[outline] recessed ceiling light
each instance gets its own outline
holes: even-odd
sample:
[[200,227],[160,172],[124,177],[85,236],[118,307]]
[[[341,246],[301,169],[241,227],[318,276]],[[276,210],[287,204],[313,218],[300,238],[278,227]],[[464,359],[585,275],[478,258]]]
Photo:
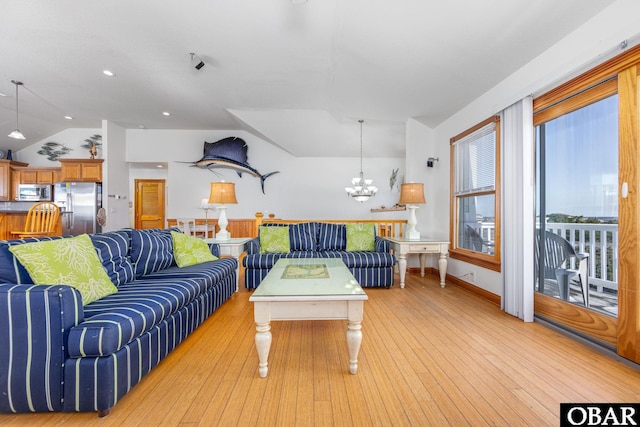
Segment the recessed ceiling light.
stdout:
[[113,72],[109,70],[103,70],[103,74],[109,77],[114,77],[116,74]]
[[139,127],[137,128],[141,129],[145,129],[145,126],[141,124],[137,126]]
[[73,117],[71,116],[67,115],[63,117],[68,120],[73,120]]
[[162,113],[164,116],[170,116],[171,114],[172,113],[166,111]]
[[163,168],[163,165],[158,164],[157,167],[158,168]]
[[0,92],[0,97],[5,97],[8,96],[4,93]]

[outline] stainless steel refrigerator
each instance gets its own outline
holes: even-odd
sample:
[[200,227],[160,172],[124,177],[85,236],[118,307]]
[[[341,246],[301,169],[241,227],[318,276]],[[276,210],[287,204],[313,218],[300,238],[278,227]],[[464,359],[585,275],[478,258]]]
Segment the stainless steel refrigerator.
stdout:
[[102,208],[102,185],[99,183],[87,182],[65,182],[55,184],[54,189],[54,202],[61,208],[62,224],[62,235],[79,235],[85,233],[89,234],[102,232],[102,228],[104,212]]

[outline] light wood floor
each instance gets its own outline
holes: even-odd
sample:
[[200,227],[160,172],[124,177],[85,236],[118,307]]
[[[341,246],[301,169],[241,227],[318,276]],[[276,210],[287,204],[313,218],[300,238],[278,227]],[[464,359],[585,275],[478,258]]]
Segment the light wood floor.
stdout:
[[94,414],[34,414],[0,415],[0,425],[81,426],[176,426],[180,425],[261,426],[448,426],[557,426],[560,402],[640,402],[640,372],[538,324],[526,324],[500,311],[498,307],[455,285],[441,289],[435,278],[411,274],[404,289],[368,289],[358,374],[349,375],[345,333],[346,321],[273,322],[269,377],[259,378],[254,343],[253,308],[247,291],[238,292],[115,406],[106,418],[100,419]]

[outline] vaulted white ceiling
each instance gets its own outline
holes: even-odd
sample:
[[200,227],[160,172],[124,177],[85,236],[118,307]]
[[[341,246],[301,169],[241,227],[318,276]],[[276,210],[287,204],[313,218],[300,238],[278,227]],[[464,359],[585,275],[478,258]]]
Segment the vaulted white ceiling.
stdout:
[[[366,156],[404,156],[404,124],[409,117],[434,127],[608,6],[615,0],[394,0],[311,0],[299,6],[288,0],[121,0],[99,1],[75,0],[2,1],[3,22],[0,28],[0,91],[8,96],[0,97],[0,149],[20,149],[68,127],[100,127],[104,118],[127,128],[248,130],[297,156],[359,156],[359,119],[364,119],[364,147]],[[15,128],[15,89],[12,78],[25,82],[20,91],[20,127],[28,140],[18,142],[5,136]],[[207,65],[196,71],[188,53],[195,52]],[[101,73],[106,68],[117,74],[109,79]]]

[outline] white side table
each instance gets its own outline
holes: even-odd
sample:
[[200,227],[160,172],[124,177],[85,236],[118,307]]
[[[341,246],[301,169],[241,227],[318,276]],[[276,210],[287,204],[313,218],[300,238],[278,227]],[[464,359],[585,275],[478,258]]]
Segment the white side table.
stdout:
[[445,241],[423,238],[416,240],[410,240],[402,238],[397,238],[385,237],[398,257],[398,263],[400,279],[400,287],[404,289],[407,263],[406,259],[408,254],[419,254],[420,258],[420,266],[421,276],[424,277],[424,270],[426,254],[431,253],[440,253],[438,263],[440,277],[440,284],[443,289],[445,287],[445,283],[447,264],[447,258],[449,242]]
[[220,253],[221,256],[229,256],[235,258],[238,262],[238,266],[236,270],[236,293],[239,289],[239,258],[246,250],[246,243],[252,239],[244,236],[243,238],[231,238],[227,240],[221,240],[213,238],[204,239],[208,243],[214,243],[219,245]]

